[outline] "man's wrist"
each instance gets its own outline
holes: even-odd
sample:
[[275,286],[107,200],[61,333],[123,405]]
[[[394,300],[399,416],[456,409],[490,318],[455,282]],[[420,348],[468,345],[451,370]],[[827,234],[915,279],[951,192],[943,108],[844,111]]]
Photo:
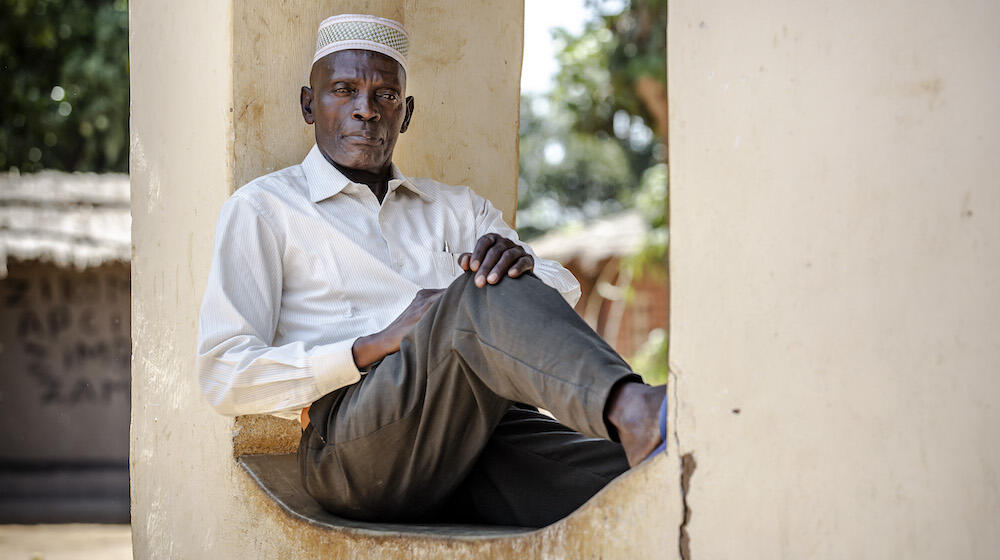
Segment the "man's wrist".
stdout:
[[369,336],[364,336],[356,339],[352,346],[352,355],[355,365],[359,370],[363,370],[368,364],[364,363],[366,355],[367,340]]
[[359,370],[363,370],[385,356],[381,349],[382,345],[382,338],[378,332],[367,336],[359,337],[352,346],[352,355],[356,366]]

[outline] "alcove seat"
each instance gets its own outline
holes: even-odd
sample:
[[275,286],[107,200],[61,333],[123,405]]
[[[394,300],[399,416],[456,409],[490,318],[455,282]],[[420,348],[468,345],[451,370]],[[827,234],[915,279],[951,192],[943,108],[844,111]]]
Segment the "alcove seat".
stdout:
[[271,417],[250,416],[237,419],[234,435],[234,458],[245,476],[243,487],[245,503],[262,523],[275,524],[282,528],[289,541],[299,543],[298,550],[288,550],[288,557],[305,558],[321,557],[326,558],[591,558],[620,559],[677,558],[679,530],[684,516],[680,488],[680,462],[672,450],[620,476],[568,517],[541,529],[479,525],[369,523],[340,518],[325,511],[307,493],[301,483],[294,449],[299,433],[298,425]]
[[288,515],[321,528],[337,530],[355,534],[395,536],[483,537],[506,537],[526,534],[536,530],[528,528],[475,525],[372,523],[356,521],[336,516],[323,509],[305,490],[299,478],[297,461],[295,454],[268,455],[263,454],[240,457],[237,461],[269,498],[277,502]]

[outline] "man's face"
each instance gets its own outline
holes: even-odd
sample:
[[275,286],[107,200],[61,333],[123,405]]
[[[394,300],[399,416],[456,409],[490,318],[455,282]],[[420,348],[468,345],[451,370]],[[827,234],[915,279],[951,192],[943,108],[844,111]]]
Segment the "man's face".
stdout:
[[329,160],[345,167],[377,173],[383,171],[390,163],[397,138],[408,126],[413,107],[413,97],[405,98],[405,74],[402,68],[394,59],[377,52],[362,50],[346,50],[333,53],[320,59],[313,65],[310,77],[310,87],[302,87],[300,100],[303,116],[307,124],[315,124],[315,136],[318,147]]

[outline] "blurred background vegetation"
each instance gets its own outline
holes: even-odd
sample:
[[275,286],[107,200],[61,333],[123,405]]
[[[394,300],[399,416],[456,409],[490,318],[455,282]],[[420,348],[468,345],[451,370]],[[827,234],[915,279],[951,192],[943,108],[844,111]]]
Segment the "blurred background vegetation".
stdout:
[[[589,0],[585,3],[590,15],[581,33],[575,34],[563,29],[556,29],[558,68],[552,89],[546,93],[521,96],[520,159],[518,229],[525,239],[627,209],[640,212],[650,229],[639,253],[622,260],[621,267],[629,269],[620,276],[639,282],[644,274],[667,274],[668,216],[666,40],[667,0]],[[658,328],[636,355],[630,357],[633,367],[657,383],[667,380],[667,331]]]
[[563,29],[556,29],[558,68],[553,89],[547,93],[523,95],[521,104],[519,214],[519,228],[529,237],[572,221],[594,217],[635,205],[643,175],[654,166],[666,162],[667,123],[666,66],[666,0],[589,0],[586,4],[592,15],[578,36]]
[[0,90],[3,101],[0,105],[0,170],[27,172],[49,169],[68,171],[126,172],[128,159],[128,13],[126,0],[0,0]]

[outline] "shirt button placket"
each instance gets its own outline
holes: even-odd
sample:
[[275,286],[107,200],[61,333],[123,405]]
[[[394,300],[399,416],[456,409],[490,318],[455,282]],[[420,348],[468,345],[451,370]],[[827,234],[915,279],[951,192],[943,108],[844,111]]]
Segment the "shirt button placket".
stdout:
[[[392,230],[388,225],[390,220],[388,216],[390,209],[387,205],[383,204],[379,211],[378,216],[379,225],[393,266],[397,271],[401,271],[403,267],[403,258],[399,251],[393,249],[393,245],[390,241],[390,237]],[[387,198],[393,193],[389,193]]]

